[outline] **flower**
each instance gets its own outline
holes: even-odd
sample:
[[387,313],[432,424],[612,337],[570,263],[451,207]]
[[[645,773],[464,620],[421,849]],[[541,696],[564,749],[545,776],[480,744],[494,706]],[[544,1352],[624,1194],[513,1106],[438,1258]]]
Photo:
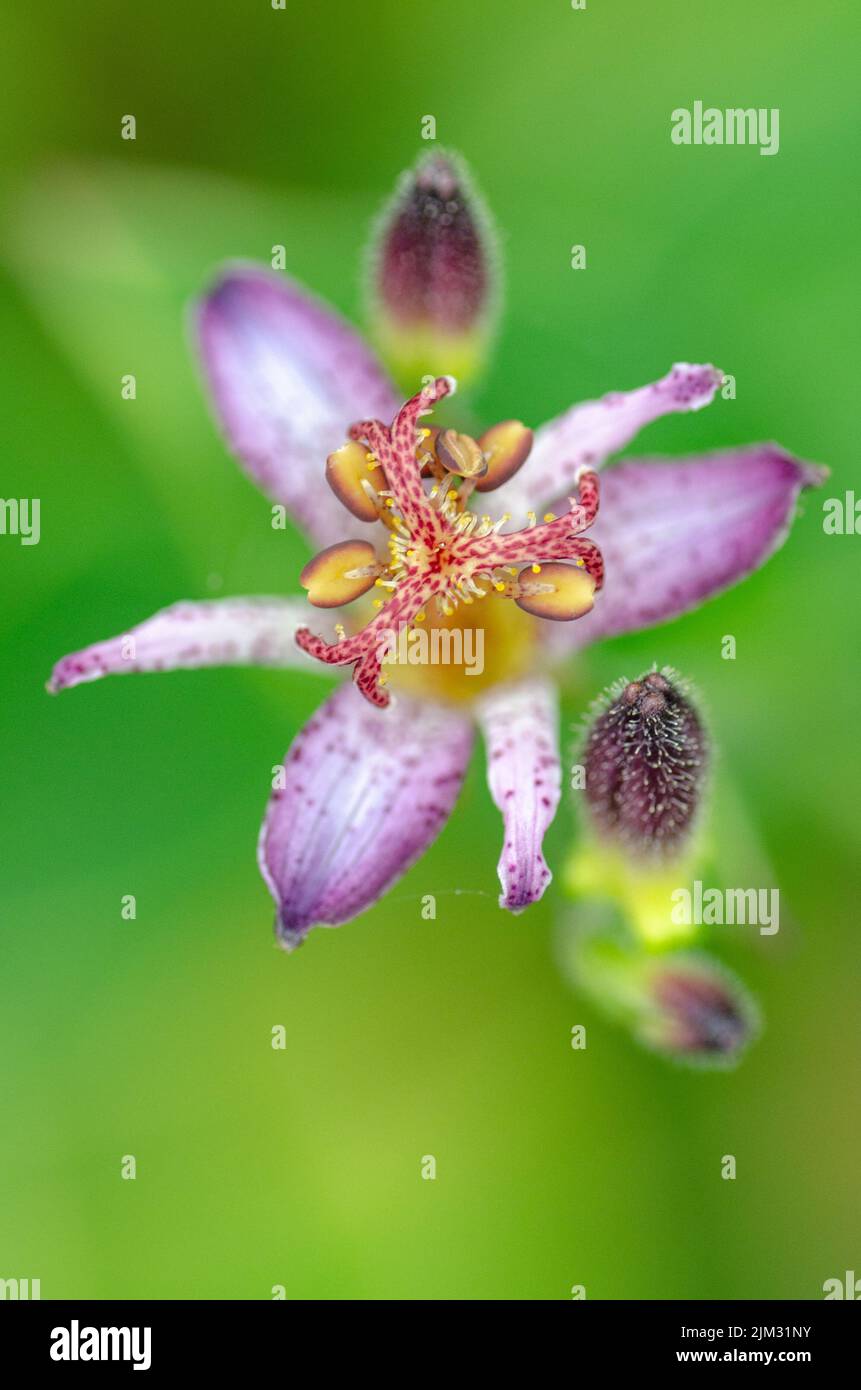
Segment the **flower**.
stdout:
[[[477,440],[439,426],[426,435],[418,416],[450,392],[451,381],[438,375],[402,407],[382,367],[358,333],[291,280],[251,266],[228,267],[199,306],[197,325],[202,361],[218,417],[234,452],[265,494],[286,508],[322,553],[302,572],[311,600],[282,597],[179,603],[118,637],[63,657],[48,686],[54,692],[113,673],[222,665],[306,666],[355,665],[356,683],[343,682],[295,738],[274,789],[259,839],[259,864],[277,905],[277,937],[291,949],[314,925],[340,925],[373,904],[435,839],[455,804],[478,725],[487,743],[489,790],[504,819],[500,905],[515,912],[540,899],[551,877],[541,846],[561,795],[555,668],[592,641],[674,619],[754,571],[785,539],[801,488],[819,483],[822,473],[770,443],[727,449],[699,458],[621,462],[598,479],[599,469],[650,421],[710,404],[723,376],[714,367],[680,364],[651,385],[572,407],[533,435],[517,421],[502,422]],[[385,708],[374,639],[386,618],[458,630],[476,625],[478,611],[490,654],[484,672],[474,679],[450,666],[392,667],[396,698]],[[338,603],[377,587],[387,594],[378,614],[348,636]],[[473,493],[487,493],[485,522],[467,508]]]

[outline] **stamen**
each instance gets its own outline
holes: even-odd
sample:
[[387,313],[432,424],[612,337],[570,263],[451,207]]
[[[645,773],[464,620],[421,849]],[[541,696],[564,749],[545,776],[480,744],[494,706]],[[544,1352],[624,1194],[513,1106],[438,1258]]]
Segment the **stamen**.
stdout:
[[[603,563],[597,546],[579,536],[593,521],[598,508],[598,480],[593,471],[583,471],[568,514],[558,519],[548,512],[539,526],[535,511],[528,512],[526,528],[503,534],[512,517],[507,513],[494,523],[489,515],[477,516],[467,505],[472,492],[497,486],[527,454],[532,434],[517,422],[508,421],[485,434],[479,444],[464,435],[418,426],[418,418],[452,388],[447,378],[440,378],[405,404],[389,428],[375,420],[360,421],[349,430],[351,441],[330,457],[326,475],[353,514],[382,521],[388,528],[388,564],[381,564],[370,544],[349,541],[329,548],[307,566],[302,577],[312,601],[327,607],[348,601],[374,586],[387,596],[372,600],[377,613],[363,630],[348,638],[340,622],[331,645],[302,628],[295,638],[302,649],[326,663],[354,665],[354,679],[361,693],[377,706],[388,704],[378,650],[382,630],[426,621],[427,603],[434,601],[440,614],[451,618],[458,606],[495,593],[514,599],[521,608],[537,616],[569,620],[586,613],[603,581]],[[427,493],[421,479],[424,466],[435,475]]]

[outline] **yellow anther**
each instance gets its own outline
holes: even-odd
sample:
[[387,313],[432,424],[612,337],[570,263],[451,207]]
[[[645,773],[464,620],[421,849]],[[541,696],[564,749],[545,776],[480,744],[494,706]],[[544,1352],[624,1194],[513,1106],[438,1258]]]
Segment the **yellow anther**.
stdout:
[[426,613],[423,611],[420,612],[415,615],[415,622],[421,622],[425,621],[426,617]]
[[431,433],[430,428],[422,428],[420,432],[422,437],[422,438],[426,439],[430,437]]
[[544,515],[543,519],[545,523],[550,523],[556,520],[555,513],[549,512]]
[[390,509],[394,507],[394,500],[391,498],[387,498],[385,503],[386,507]]
[[541,568],[540,564],[534,563],[531,567],[533,573],[538,574],[541,572]]
[[376,462],[376,458],[373,452],[369,451],[365,453],[365,458],[368,463],[372,464]]
[[335,626],[336,635],[339,641],[345,639],[346,634],[344,625],[338,622]]
[[383,581],[381,577],[377,577],[375,580],[375,585],[378,587],[382,587]]
[[382,672],[379,677],[378,682],[379,686],[384,686],[387,684],[389,677],[387,672]]
[[447,494],[447,500],[452,501],[457,500],[458,494],[456,490],[450,490]]
[[383,606],[383,601],[380,599],[373,599],[373,607],[379,608]]
[[537,519],[536,514],[533,510],[527,511],[527,519],[530,525],[534,525]]
[[504,592],[506,586],[505,586],[504,582],[498,581],[494,583],[495,590],[499,592]]

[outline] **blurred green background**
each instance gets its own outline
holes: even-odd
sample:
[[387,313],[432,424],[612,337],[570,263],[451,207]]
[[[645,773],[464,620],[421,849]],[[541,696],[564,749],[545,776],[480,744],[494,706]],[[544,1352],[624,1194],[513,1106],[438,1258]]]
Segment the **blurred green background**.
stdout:
[[[819,497],[809,498],[789,545],[756,578],[680,624],[597,648],[574,673],[567,723],[608,680],[668,661],[700,683],[724,763],[781,884],[784,924],[777,938],[746,937],[722,952],[762,999],[767,1032],[735,1073],[689,1074],[646,1054],[572,992],[553,963],[556,892],[518,919],[496,908],[499,826],[477,757],[453,820],[433,850],[378,908],[288,957],[276,948],[253,849],[273,767],[329,686],[313,674],[216,671],[106,681],[52,700],[42,686],[59,655],[117,632],[177,598],[292,591],[307,552],[299,535],[271,531],[268,508],[229,457],[208,417],[185,335],[185,306],[225,257],[262,259],[283,242],[291,271],[354,318],[362,307],[358,265],[369,219],[418,149],[421,116],[436,115],[438,139],[465,154],[500,224],[508,278],[496,363],[473,400],[480,417],[542,420],[574,400],[655,379],[676,359],[714,361],[737,377],[737,400],[651,426],[636,448],[681,453],[771,437],[834,470],[824,496],[857,485],[858,19],[841,0],[733,0],[694,9],[684,0],[593,0],[579,13],[565,0],[302,3],[106,0],[49,9],[4,3],[2,190],[2,496],[42,498],[41,544],[1,537],[2,799],[0,1277],[41,1277],[43,1297],[267,1298],[277,1283],[293,1298],[565,1299],[577,1283],[593,1298],[821,1298],[823,1281],[858,1267],[858,561],[861,537],[823,535]],[[672,146],[669,113],[698,99],[719,106],[780,107],[781,152]],[[576,828],[569,794],[547,844],[557,874]],[[569,269],[571,243],[587,245],[588,270]],[[437,921],[420,919],[424,892],[439,893]],[[137,401],[120,400],[120,376],[137,374]],[[587,1051],[570,1050],[572,1024],[587,1024]],[[737,661],[720,659],[722,634],[737,636]],[[124,114],[137,116],[137,142],[119,139]],[[720,1180],[723,1154],[737,1156],[738,1180]],[[137,1156],[137,1181],[120,1180],[122,1155]],[[420,1180],[422,1155],[436,1155],[437,1181]],[[121,896],[137,896],[137,921],[121,920]],[[270,1048],[272,1025],[286,1027],[286,1051]]]

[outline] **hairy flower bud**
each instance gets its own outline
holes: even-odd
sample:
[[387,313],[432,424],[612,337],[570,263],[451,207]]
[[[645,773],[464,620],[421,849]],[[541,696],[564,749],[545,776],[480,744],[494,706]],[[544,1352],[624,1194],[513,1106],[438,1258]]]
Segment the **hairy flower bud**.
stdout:
[[662,672],[652,671],[638,680],[617,685],[588,731],[583,758],[586,800],[592,822],[600,836],[617,842],[623,850],[640,857],[674,858],[686,847],[701,802],[708,761],[708,746],[705,730],[686,687],[668,667]]
[[735,1061],[758,1030],[756,1011],[746,991],[732,975],[706,957],[682,954],[654,959],[645,973],[643,1003],[636,1029],[638,1036],[648,1045],[684,1061],[727,1064]]
[[425,155],[403,178],[378,228],[372,267],[372,319],[382,348],[406,386],[425,375],[452,374],[461,381],[473,375],[481,363],[490,330],[494,251],[489,219],[460,159],[437,150]]

